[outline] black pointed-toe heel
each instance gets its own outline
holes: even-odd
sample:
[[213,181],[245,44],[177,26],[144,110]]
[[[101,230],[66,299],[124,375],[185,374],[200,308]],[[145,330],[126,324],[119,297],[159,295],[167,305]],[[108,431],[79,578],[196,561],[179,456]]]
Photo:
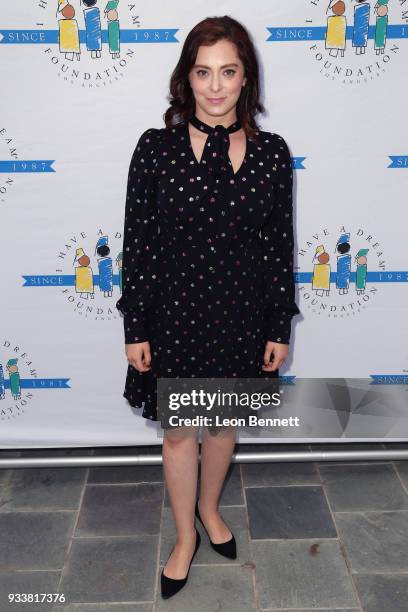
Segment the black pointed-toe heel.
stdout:
[[220,543],[216,543],[212,542],[206,529],[200,516],[198,505],[198,500],[196,500],[195,510],[195,514],[203,526],[206,532],[212,547],[215,551],[225,557],[232,559],[237,559],[236,542],[234,535],[232,535],[231,539],[225,542]]
[[196,554],[201,542],[201,537],[196,527],[196,543],[194,552],[190,561],[190,562],[186,577],[182,579],[174,579],[169,577],[164,574],[164,566],[161,575],[161,592],[162,598],[167,599],[174,595],[184,587],[187,582],[191,565],[195,555]]

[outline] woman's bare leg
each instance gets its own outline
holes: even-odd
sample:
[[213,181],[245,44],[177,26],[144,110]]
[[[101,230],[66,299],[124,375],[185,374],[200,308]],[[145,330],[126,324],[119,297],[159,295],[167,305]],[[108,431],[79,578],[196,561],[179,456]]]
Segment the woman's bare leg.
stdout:
[[164,432],[162,451],[164,475],[177,533],[175,546],[164,567],[164,573],[168,578],[181,579],[186,576],[191,558],[194,552],[196,541],[196,534],[194,524],[195,519],[194,512],[197,489],[198,467],[198,438],[197,434],[198,428],[190,427],[176,427]]
[[236,428],[232,427],[222,427],[216,435],[210,434],[208,428],[203,428],[203,433],[201,449],[201,466],[199,506],[200,515],[212,541],[216,543],[224,542],[230,539],[232,535],[219,513],[218,508],[219,499],[226,474],[230,464],[236,441]]

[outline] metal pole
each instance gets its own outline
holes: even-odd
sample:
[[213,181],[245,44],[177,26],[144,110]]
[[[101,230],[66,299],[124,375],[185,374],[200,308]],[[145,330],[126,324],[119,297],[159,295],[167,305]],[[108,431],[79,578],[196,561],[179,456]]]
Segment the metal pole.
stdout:
[[[391,449],[390,450],[344,451],[320,451],[256,452],[239,452],[233,454],[231,462],[238,463],[300,462],[307,461],[367,461],[408,460],[408,450]],[[145,454],[135,455],[120,455],[120,449],[117,456],[94,456],[50,457],[0,458],[0,469],[51,467],[86,467],[144,465],[162,465],[162,454],[150,455]]]

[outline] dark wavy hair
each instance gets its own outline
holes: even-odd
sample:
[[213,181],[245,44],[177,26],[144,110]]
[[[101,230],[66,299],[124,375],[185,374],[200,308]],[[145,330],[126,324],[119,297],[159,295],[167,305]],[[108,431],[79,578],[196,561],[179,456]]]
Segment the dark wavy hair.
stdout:
[[237,102],[237,117],[248,137],[256,140],[256,132],[259,128],[255,119],[256,113],[264,113],[265,109],[259,99],[259,67],[254,46],[247,31],[243,25],[228,15],[220,17],[208,17],[197,24],[188,34],[183,45],[179,60],[171,75],[168,98],[170,105],[163,116],[166,128],[181,124],[186,124],[195,112],[195,101],[188,77],[190,71],[196,60],[198,50],[201,45],[212,45],[223,38],[236,45],[238,55],[244,65],[244,73],[247,80],[245,86],[241,88],[240,96]]

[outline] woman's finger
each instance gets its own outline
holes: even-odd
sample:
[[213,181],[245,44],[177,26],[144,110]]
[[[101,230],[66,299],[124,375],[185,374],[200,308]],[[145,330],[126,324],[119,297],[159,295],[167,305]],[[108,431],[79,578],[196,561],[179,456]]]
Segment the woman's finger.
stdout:
[[271,360],[272,352],[272,348],[266,348],[264,354],[264,364],[267,365],[268,365]]
[[146,365],[143,358],[143,353],[139,353],[137,357],[136,356],[137,369],[142,372],[143,372],[149,369]]
[[150,347],[146,347],[144,350],[144,362],[146,366],[150,367],[151,363],[151,354]]

